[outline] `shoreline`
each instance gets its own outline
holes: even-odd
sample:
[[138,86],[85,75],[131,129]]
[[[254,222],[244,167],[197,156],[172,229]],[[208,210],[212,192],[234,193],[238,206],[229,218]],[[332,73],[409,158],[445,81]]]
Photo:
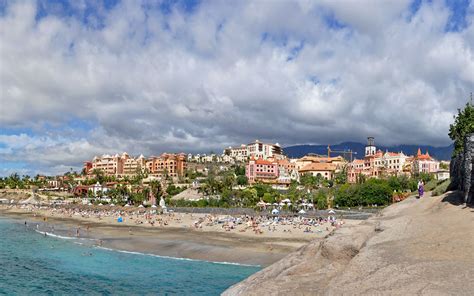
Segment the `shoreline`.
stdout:
[[90,240],[92,247],[95,242],[101,241],[100,247],[117,251],[138,253],[144,255],[167,257],[178,259],[198,260],[219,263],[236,264],[266,267],[278,261],[290,253],[313,241],[323,239],[331,230],[318,233],[305,234],[297,233],[290,234],[282,231],[272,232],[267,231],[260,235],[238,232],[227,232],[211,227],[205,230],[195,229],[188,227],[179,227],[171,226],[161,227],[145,225],[121,224],[114,223],[110,220],[98,220],[93,218],[71,217],[48,215],[48,209],[35,209],[37,210],[15,208],[9,209],[3,206],[0,210],[0,216],[31,224],[37,224],[40,230],[51,234],[51,228],[55,229],[55,234],[75,238],[74,232],[80,228],[80,237]]

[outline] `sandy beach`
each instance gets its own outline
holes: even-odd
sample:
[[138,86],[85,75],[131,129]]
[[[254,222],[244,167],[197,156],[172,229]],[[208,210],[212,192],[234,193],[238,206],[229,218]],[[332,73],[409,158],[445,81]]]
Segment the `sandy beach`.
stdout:
[[[120,215],[118,211],[107,209],[91,211],[87,210],[25,206],[9,206],[1,205],[0,210],[0,215],[18,220],[19,224],[26,221],[29,227],[37,227],[38,231],[50,233],[67,237],[76,237],[79,233],[79,238],[88,240],[91,245],[107,248],[166,256],[220,262],[230,262],[234,263],[267,266],[279,260],[289,253],[314,240],[321,239],[336,228],[357,224],[360,221],[350,220],[340,221],[334,226],[325,221],[318,225],[304,225],[309,221],[293,221],[274,223],[265,220],[255,221],[252,226],[250,222],[232,223],[234,222],[217,223],[215,219],[224,218],[203,214],[174,213],[161,215],[145,213],[131,210],[125,215]],[[123,222],[116,222],[119,216]]]

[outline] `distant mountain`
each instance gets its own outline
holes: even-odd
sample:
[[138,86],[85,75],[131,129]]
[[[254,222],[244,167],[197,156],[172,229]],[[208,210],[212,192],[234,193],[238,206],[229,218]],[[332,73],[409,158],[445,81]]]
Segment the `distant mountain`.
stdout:
[[[384,151],[398,152],[402,151],[408,155],[415,155],[419,147],[424,154],[428,150],[430,155],[439,160],[450,160],[453,149],[453,144],[445,147],[437,147],[425,145],[399,145],[397,146],[375,146],[380,150]],[[327,145],[296,145],[283,148],[284,153],[289,157],[294,158],[301,157],[309,153],[327,155]],[[344,151],[351,150],[357,153],[352,156],[359,159],[364,158],[366,144],[351,142],[344,142],[336,145],[331,145],[331,150],[336,151]],[[340,155],[344,156],[342,153],[333,153],[330,155]],[[351,157],[347,153],[346,158]]]

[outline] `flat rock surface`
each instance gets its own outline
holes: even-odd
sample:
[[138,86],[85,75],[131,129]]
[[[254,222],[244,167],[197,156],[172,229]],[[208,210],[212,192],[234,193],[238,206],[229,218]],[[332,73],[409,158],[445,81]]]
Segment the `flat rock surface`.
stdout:
[[396,295],[474,295],[474,208],[465,206],[459,203],[461,195],[452,191],[440,197],[427,196],[422,199],[411,198],[386,208],[378,215],[360,224],[339,229],[322,241],[314,241],[243,281],[229,288],[223,295]]

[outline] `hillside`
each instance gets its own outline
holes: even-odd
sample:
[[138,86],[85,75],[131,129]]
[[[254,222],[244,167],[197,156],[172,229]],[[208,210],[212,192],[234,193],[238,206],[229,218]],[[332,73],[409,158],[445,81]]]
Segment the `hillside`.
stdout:
[[384,294],[407,295],[472,295],[474,284],[471,277],[474,273],[474,215],[472,208],[459,205],[459,194],[450,192],[440,197],[426,197],[420,200],[412,198],[386,208],[380,214],[356,226],[341,228],[321,242],[315,241],[311,243],[227,290],[224,295],[379,295]]
[[[450,160],[453,149],[453,145],[442,147],[438,147],[423,145],[399,145],[395,146],[376,146],[383,151],[389,151],[398,152],[402,151],[406,154],[411,155],[415,155],[419,147],[423,153],[427,150],[434,157],[439,160]],[[301,157],[309,153],[327,155],[327,145],[297,145],[283,148],[285,154],[290,157],[295,158]],[[354,158],[363,158],[365,151],[365,144],[353,142],[345,142],[335,145],[331,145],[331,149],[340,151],[351,150],[358,153],[352,157]]]

